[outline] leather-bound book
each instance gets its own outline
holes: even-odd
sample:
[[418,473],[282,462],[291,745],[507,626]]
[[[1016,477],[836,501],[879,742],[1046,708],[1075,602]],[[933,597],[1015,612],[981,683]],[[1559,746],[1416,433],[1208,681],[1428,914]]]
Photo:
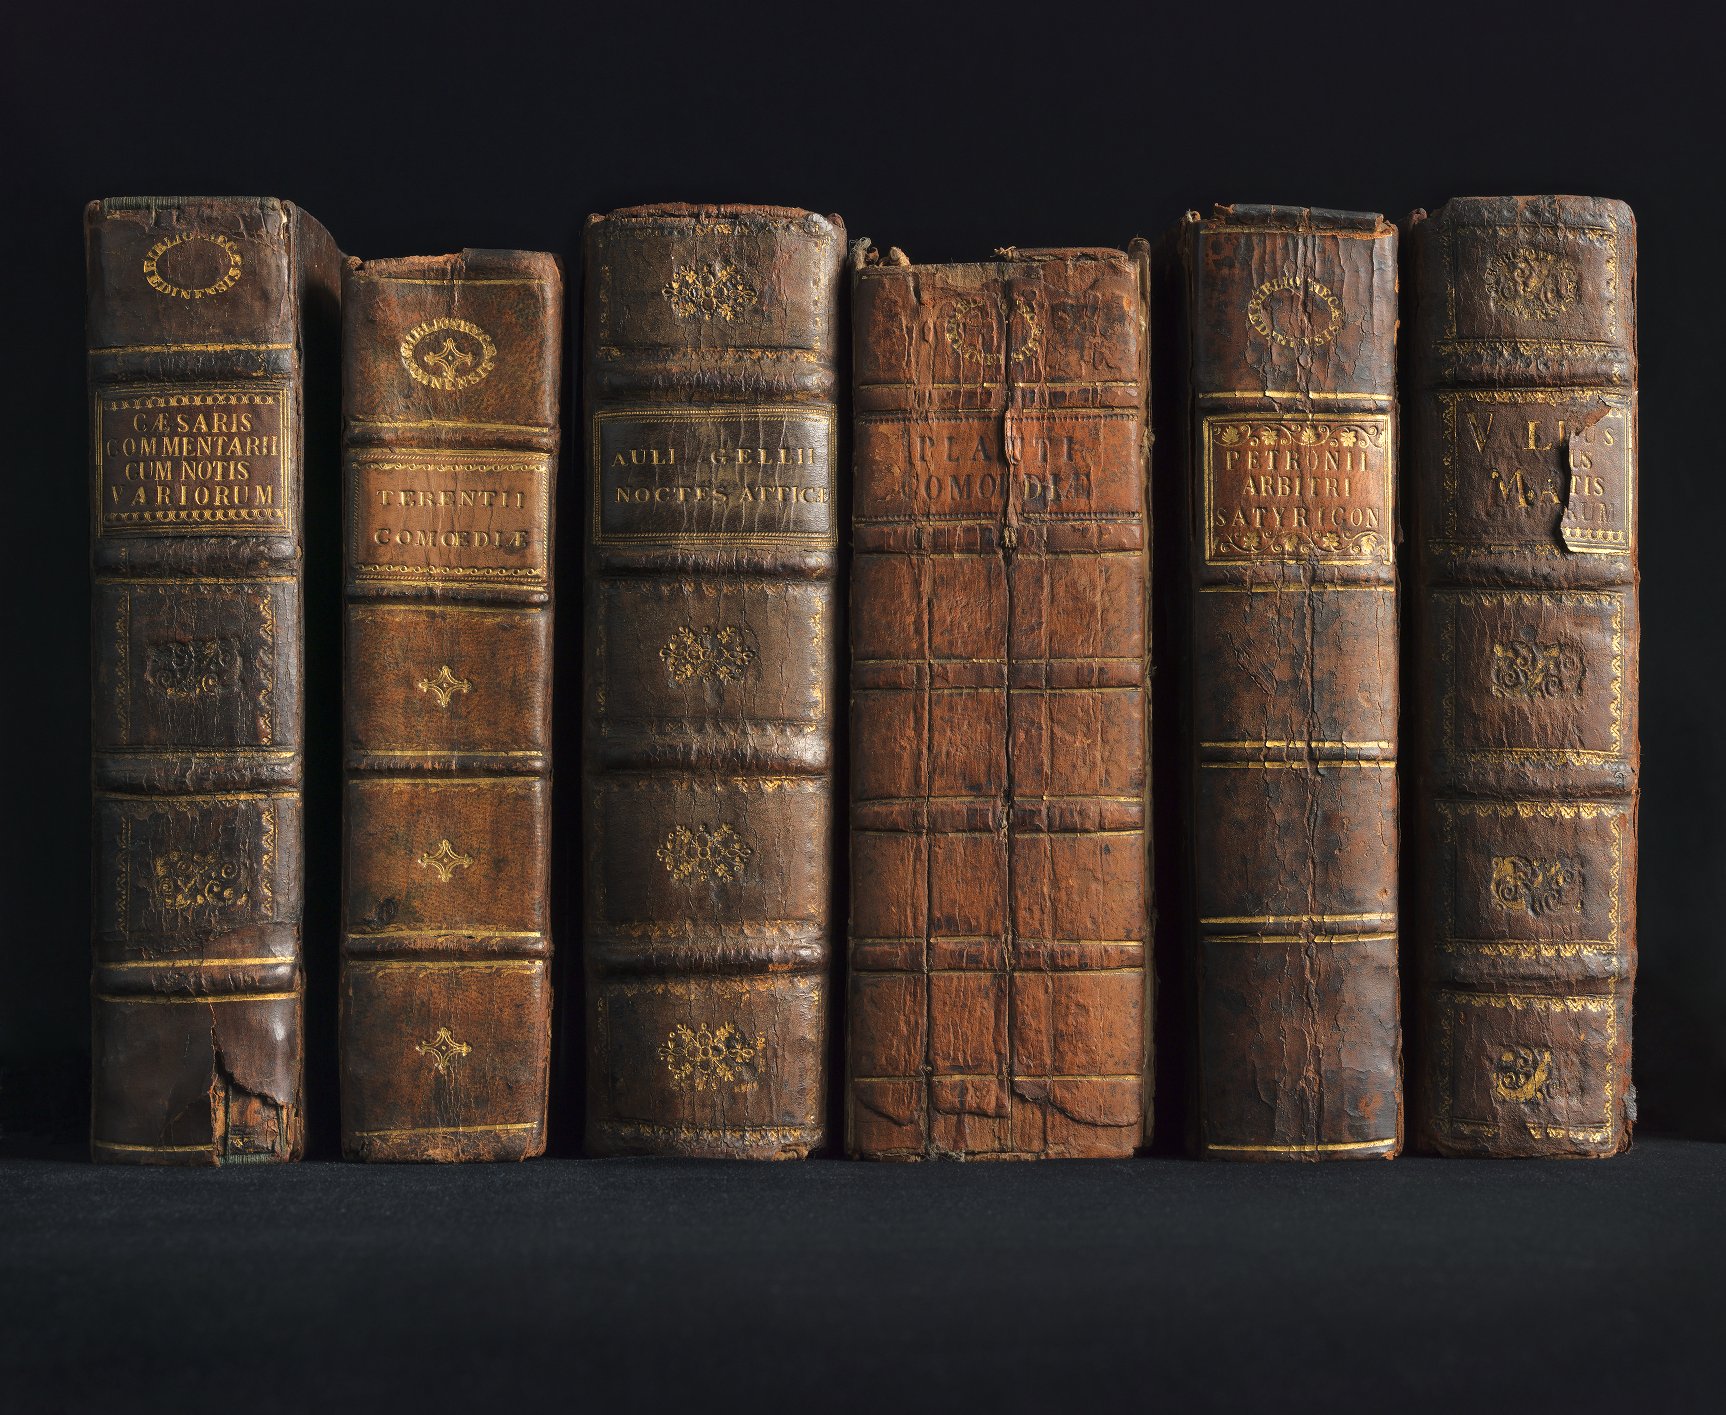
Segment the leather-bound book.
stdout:
[[547,907],[550,823],[553,484],[559,439],[562,283],[556,258],[537,252],[471,250],[449,256],[349,262],[344,275],[344,442],[346,523],[344,912],[340,1020],[343,1153],[354,1159],[420,1161],[523,1159],[543,1152],[548,1094],[552,946]]
[[1639,645],[1636,495],[1635,219],[1623,203],[1577,196],[1463,198],[1411,223],[1410,263],[1416,294],[1408,388],[1416,612],[1409,684],[1419,709],[1415,783],[1418,1007],[1414,1008],[1417,1141],[1423,1149],[1473,1156],[1609,1156],[1628,1146],[1635,1108],[1631,1079],[1631,993],[1636,957]]
[[1376,215],[1270,206],[1233,206],[1188,216],[1175,238],[1187,338],[1184,449],[1187,617],[1190,634],[1186,734],[1192,769],[1187,798],[1195,1018],[1193,1145],[1203,1157],[1251,1160],[1391,1158],[1403,1140],[1398,961],[1398,663],[1395,357],[1398,302],[1395,228]]
[[839,539],[836,344],[845,232],[837,220],[790,208],[667,204],[591,217],[586,231],[587,559],[585,572],[584,901],[588,1079],[587,1146],[591,1153],[796,1159],[824,1144],[831,924],[837,556]]
[[1010,1159],[1128,1156],[1146,1137],[1148,1003],[1147,666],[1147,250],[1003,250],[993,263],[913,266],[895,249],[883,260],[860,242],[854,272],[854,471],[847,1149],[870,1159]]
[[308,323],[333,329],[341,259],[324,230],[296,207],[271,198],[110,198],[86,211],[93,505],[94,970],[92,1152],[99,1161],[199,1165],[296,1159],[303,1148],[302,787],[304,781],[302,671],[303,352]]

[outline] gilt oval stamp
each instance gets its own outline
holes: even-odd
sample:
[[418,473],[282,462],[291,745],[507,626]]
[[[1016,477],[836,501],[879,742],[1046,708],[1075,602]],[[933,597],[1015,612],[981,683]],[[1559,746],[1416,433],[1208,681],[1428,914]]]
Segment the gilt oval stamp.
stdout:
[[451,317],[439,317],[413,326],[403,338],[399,350],[404,367],[416,381],[442,391],[456,391],[475,385],[487,377],[495,365],[496,347],[490,336],[475,323]]
[[226,235],[185,232],[161,239],[151,246],[143,262],[143,272],[148,284],[161,294],[175,298],[195,300],[222,294],[236,285],[242,276],[244,263],[239,245]]
[[1342,324],[1342,304],[1328,287],[1317,281],[1300,276],[1285,276],[1259,284],[1249,299],[1247,313],[1249,324],[1262,338],[1291,349],[1324,345],[1336,336]]

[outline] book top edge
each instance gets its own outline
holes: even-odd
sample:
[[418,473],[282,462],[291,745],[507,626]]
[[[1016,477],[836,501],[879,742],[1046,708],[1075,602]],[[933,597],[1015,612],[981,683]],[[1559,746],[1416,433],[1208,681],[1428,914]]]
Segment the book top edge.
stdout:
[[387,280],[397,278],[417,280],[435,279],[458,283],[463,279],[508,273],[555,282],[561,278],[561,263],[551,252],[497,248],[464,248],[458,252],[364,259],[348,256],[347,268],[351,278]]

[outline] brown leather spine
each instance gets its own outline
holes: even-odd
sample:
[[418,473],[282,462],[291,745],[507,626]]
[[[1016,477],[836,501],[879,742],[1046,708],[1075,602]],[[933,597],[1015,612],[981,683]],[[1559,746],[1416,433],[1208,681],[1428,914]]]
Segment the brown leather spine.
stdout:
[[303,780],[302,618],[302,318],[331,316],[339,257],[323,229],[292,205],[271,198],[112,198],[87,209],[89,379],[92,411],[94,764],[93,1156],[100,1161],[200,1165],[296,1159],[302,1150],[303,1025],[301,796]]
[[1145,249],[1021,251],[994,263],[921,267],[870,258],[862,242],[853,284],[855,431],[852,602],[852,899],[848,1038],[847,1149],[877,1159],[1128,1156],[1145,1139],[1148,917],[1147,762],[1147,338]]
[[1412,682],[1420,709],[1417,787],[1418,1139],[1423,1149],[1471,1156],[1609,1156],[1628,1146],[1635,1107],[1631,1079],[1631,993],[1636,961],[1639,645],[1636,521],[1637,396],[1634,216],[1618,201],[1549,196],[1459,199],[1412,225],[1411,258],[1418,298],[1413,334],[1411,467],[1417,606]]
[[1396,230],[1376,215],[1275,207],[1220,207],[1210,220],[1190,215],[1176,242],[1183,262],[1188,353],[1188,477],[1190,835],[1196,1022],[1196,1151],[1206,1157],[1251,1160],[1390,1158],[1401,1150],[1402,1124],[1397,938],[1398,896],[1395,336],[1397,325]]
[[798,1158],[824,1143],[830,933],[838,495],[835,344],[845,232],[836,219],[787,208],[676,205],[634,208],[590,218],[586,236],[586,365],[589,495],[585,620],[584,903],[588,1026],[587,1148],[593,1153]]
[[345,873],[341,1000],[342,1142],[347,1157],[371,1160],[442,1161],[522,1159],[543,1153],[548,1092],[552,946],[547,909],[550,825],[553,486],[559,437],[562,283],[556,258],[537,252],[471,250],[449,256],[350,262],[344,274],[344,433],[346,513],[345,738]]

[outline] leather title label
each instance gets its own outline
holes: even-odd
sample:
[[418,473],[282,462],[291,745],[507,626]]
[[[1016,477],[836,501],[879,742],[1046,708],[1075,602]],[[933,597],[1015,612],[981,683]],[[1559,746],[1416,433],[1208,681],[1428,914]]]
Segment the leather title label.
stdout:
[[1479,558],[1510,551],[1551,557],[1569,553],[1629,555],[1634,546],[1634,416],[1627,394],[1581,389],[1476,389],[1439,392],[1444,438],[1440,485],[1442,521],[1434,546],[1440,553]]
[[441,450],[351,453],[348,465],[352,544],[350,548],[351,576],[357,581],[426,586],[459,583],[545,589],[548,575],[549,505],[552,459],[548,454]]
[[1140,511],[1137,477],[1114,475],[1111,469],[1138,466],[1140,418],[1134,410],[1079,408],[1015,414],[1006,430],[998,414],[976,411],[872,414],[857,421],[855,462],[860,505],[868,510],[859,520],[968,520],[997,518],[1010,500],[1027,519],[1134,515]]
[[1395,463],[1391,417],[1387,414],[1238,414],[1206,416],[1202,431],[1205,558],[1207,564],[1312,562],[1339,565],[1390,564],[1394,545],[1393,480]]
[[92,419],[98,506],[97,534],[292,534],[295,528],[292,481],[286,474],[292,425],[286,384],[236,386],[181,383],[170,386],[129,385],[95,393]]
[[591,434],[594,543],[697,544],[714,540],[727,546],[807,543],[825,547],[837,543],[833,495],[836,433],[831,409],[757,406],[597,412]]

